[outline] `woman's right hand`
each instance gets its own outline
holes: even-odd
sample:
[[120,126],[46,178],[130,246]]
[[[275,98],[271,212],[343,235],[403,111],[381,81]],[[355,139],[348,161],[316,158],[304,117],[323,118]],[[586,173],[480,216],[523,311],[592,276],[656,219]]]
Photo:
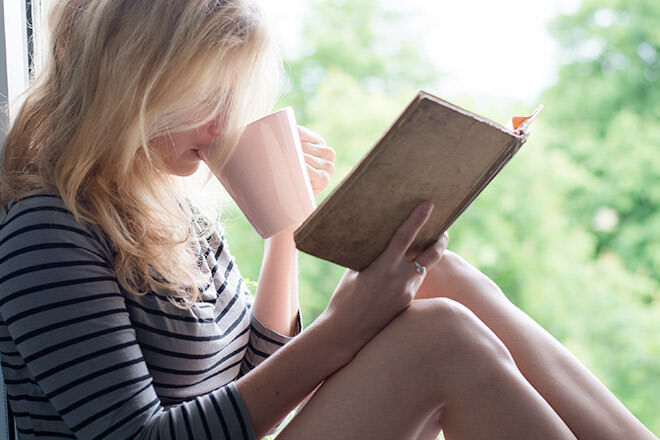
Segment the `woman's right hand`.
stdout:
[[[397,315],[410,304],[424,277],[407,257],[405,253],[430,215],[430,203],[426,210],[423,205],[417,207],[394,235],[384,253],[367,268],[359,273],[348,269],[337,287],[326,310],[306,329],[256,368],[238,380],[237,386],[259,437],[269,430],[316,388],[321,382],[352,360],[359,350]],[[445,235],[416,258],[417,262],[429,269],[439,262],[448,241]]]
[[[362,271],[347,270],[338,285],[326,309],[321,317],[321,321],[332,328],[338,348],[341,352],[343,362],[347,362],[398,314],[409,306],[426,275],[418,273],[417,266],[407,257],[406,252],[429,217],[433,207],[432,202],[425,202],[416,207],[394,235],[385,251],[370,265]],[[440,239],[430,246],[413,260],[429,270],[440,261],[448,242],[448,236],[446,232]]]

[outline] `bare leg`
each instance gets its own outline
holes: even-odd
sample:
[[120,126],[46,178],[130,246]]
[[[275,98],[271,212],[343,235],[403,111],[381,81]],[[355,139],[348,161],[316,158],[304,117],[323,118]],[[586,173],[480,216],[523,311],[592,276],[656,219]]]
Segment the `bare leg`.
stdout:
[[510,302],[496,285],[484,275],[455,254],[446,251],[442,261],[431,270],[418,293],[417,298],[446,297],[462,303],[476,314],[497,336],[507,347],[521,372],[532,385],[545,399],[576,435],[579,439],[657,439],[654,435],[637,420],[595,376],[545,330]]
[[402,313],[361,350],[351,362],[328,379],[278,437],[278,440],[299,439],[398,439],[433,438],[443,428],[448,439],[559,439],[574,438],[571,432],[543,399],[521,375],[503,344],[474,314],[456,302],[444,299],[415,301],[410,308]]

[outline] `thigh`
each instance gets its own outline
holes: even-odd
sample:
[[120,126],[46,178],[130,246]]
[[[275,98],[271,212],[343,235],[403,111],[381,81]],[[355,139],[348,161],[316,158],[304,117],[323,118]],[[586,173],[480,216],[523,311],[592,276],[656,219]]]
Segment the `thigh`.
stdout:
[[443,299],[417,300],[361,350],[353,361],[327,379],[278,437],[278,440],[325,439],[395,440],[432,439],[439,433],[442,423],[447,429],[447,438],[473,439],[516,438],[555,439],[574,438],[559,417],[521,375],[503,344],[472,312],[454,301]]
[[525,378],[538,392],[579,438],[615,439],[622,438],[656,438],[584,365],[548,332],[509,301],[499,287],[484,275],[456,254],[446,250],[440,263],[430,269],[423,284],[419,289],[417,298],[448,297],[463,304],[476,314],[497,336],[506,346]]
[[429,406],[433,399],[419,387],[421,363],[426,361],[410,354],[420,342],[412,323],[420,313],[420,305],[415,305],[398,317],[359,352],[354,360],[327,379],[280,434],[277,440],[300,439],[379,439],[415,439],[423,431],[434,431],[436,435],[440,430],[439,417],[433,417],[434,411]]

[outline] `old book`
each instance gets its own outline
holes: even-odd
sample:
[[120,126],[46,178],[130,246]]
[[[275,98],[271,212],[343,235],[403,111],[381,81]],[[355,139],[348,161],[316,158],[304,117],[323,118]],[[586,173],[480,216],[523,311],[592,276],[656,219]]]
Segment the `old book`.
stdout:
[[431,200],[435,206],[431,216],[408,251],[409,255],[414,256],[440,237],[472,202],[527,140],[527,127],[538,111],[530,117],[512,119],[515,126],[508,128],[477,115],[425,92],[420,92],[377,143],[295,232],[294,237],[298,250],[355,270],[362,270],[381,254],[398,228],[418,204],[425,200]]

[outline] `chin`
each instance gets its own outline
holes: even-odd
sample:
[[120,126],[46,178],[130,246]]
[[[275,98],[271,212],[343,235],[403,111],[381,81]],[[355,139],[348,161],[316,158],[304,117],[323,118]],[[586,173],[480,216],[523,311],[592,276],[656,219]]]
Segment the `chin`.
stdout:
[[192,175],[199,169],[201,162],[202,161],[195,163],[194,165],[190,165],[183,167],[178,167],[171,170],[170,169],[170,174],[181,177],[186,177]]

